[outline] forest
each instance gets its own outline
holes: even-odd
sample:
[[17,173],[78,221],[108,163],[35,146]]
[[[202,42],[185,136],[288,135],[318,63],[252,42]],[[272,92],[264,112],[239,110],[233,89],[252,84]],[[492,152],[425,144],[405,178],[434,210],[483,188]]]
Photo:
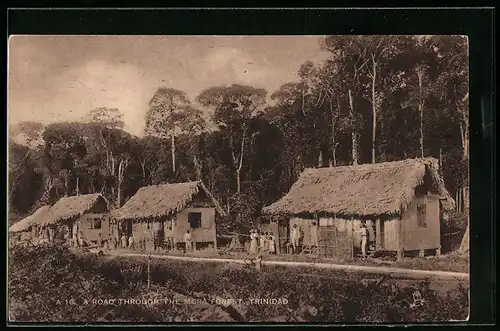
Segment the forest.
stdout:
[[53,203],[63,196],[102,192],[114,208],[121,206],[141,187],[155,184],[202,180],[231,217],[223,225],[224,229],[249,227],[259,216],[261,208],[277,200],[288,191],[302,170],[309,167],[329,167],[400,160],[408,158],[433,157],[439,160],[447,189],[457,201],[457,212],[468,212],[469,107],[468,102],[468,41],[464,36],[327,36],[321,40],[321,48],[330,53],[329,59],[320,64],[305,62],[298,69],[297,81],[284,82],[277,91],[267,91],[259,87],[236,84],[206,88],[193,100],[174,86],[159,86],[150,99],[144,119],[147,128],[141,138],[124,131],[123,115],[119,109],[106,106],[88,110],[87,120],[78,122],[61,122],[44,125],[35,121],[24,121],[9,126],[8,184],[9,225],[44,205]]

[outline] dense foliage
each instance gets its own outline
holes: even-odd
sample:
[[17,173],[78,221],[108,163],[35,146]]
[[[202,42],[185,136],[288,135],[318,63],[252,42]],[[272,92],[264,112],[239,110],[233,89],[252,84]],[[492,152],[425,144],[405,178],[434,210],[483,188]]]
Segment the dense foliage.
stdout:
[[286,82],[276,91],[266,91],[257,87],[238,85],[209,87],[192,101],[184,92],[170,87],[159,87],[151,98],[144,120],[146,125],[144,137],[135,137],[124,131],[123,117],[118,109],[102,107],[90,111],[86,122],[56,123],[44,127],[34,122],[25,122],[12,127],[10,133],[13,138],[22,135],[24,147],[10,139],[9,170],[10,215],[30,213],[40,204],[55,202],[60,196],[100,192],[117,206],[121,205],[142,186],[167,182],[177,182],[201,178],[232,217],[228,228],[243,227],[258,216],[261,208],[280,198],[290,187],[304,168],[399,160],[412,157],[431,156],[440,159],[447,189],[459,199],[459,209],[467,212],[468,190],[468,54],[466,38],[456,36],[412,37],[408,36],[388,37],[328,36],[321,46],[331,54],[331,58],[321,64],[306,63],[298,68],[298,82]]
[[[146,321],[154,322],[185,321],[271,321],[309,321],[352,322],[356,321],[385,322],[411,321],[432,322],[466,319],[468,311],[468,290],[459,284],[452,283],[452,287],[447,293],[437,292],[430,288],[431,283],[414,281],[406,282],[390,278],[364,283],[373,276],[358,274],[312,270],[303,268],[267,267],[261,272],[233,265],[211,263],[209,268],[203,263],[164,261],[152,260],[150,268],[151,286],[147,288],[148,269],[146,259],[111,259],[90,254],[76,256],[64,247],[50,246],[36,247],[17,247],[9,251],[9,266],[8,289],[10,319],[16,321],[86,322],[119,321],[129,322]],[[288,299],[288,304],[265,304],[233,305],[237,312],[213,304],[213,297],[228,299],[272,298]],[[159,299],[159,303],[150,305],[104,305],[92,304],[93,299]],[[202,298],[207,304],[185,304],[182,300],[175,304],[164,300],[177,298]],[[418,290],[424,300],[423,306],[412,308],[413,295]],[[293,317],[305,307],[311,307],[317,311],[316,315],[298,314],[302,317]],[[83,303],[86,298],[90,304]]]

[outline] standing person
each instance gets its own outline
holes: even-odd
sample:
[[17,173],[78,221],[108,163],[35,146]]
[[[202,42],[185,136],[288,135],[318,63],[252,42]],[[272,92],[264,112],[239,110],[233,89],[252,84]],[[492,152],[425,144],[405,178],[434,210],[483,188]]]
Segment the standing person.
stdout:
[[360,230],[361,242],[361,249],[363,258],[367,257],[366,256],[366,250],[368,235],[368,231],[364,222],[363,223],[362,221]]
[[84,244],[83,234],[82,231],[79,231],[78,237],[79,243],[79,247],[82,248],[83,248]]
[[191,230],[187,230],[187,231],[184,236],[185,246],[186,253],[187,252],[192,250],[192,235],[190,231]]
[[276,254],[275,239],[276,239],[273,233],[270,233],[269,238],[269,242],[268,240],[269,246],[269,253],[272,254]]
[[260,245],[260,240],[261,236],[260,235],[259,230],[255,229],[254,232],[254,234],[256,242],[256,248],[257,246],[256,253],[258,253],[259,252],[261,248]]
[[54,229],[53,227],[49,227],[49,242],[53,242],[54,240]]
[[256,254],[258,250],[258,247],[257,236],[256,232],[253,228],[251,231],[250,229],[250,244],[249,253],[252,254]]
[[310,228],[310,239],[309,243],[311,246],[315,246],[317,249],[319,242],[318,244],[317,229],[317,225],[315,221],[314,222],[313,220],[312,225]]
[[265,252],[267,249],[266,245],[267,243],[267,233],[264,232],[260,234],[259,242],[260,250],[261,252]]
[[78,233],[74,232],[72,238],[73,236],[73,247],[78,247],[78,243],[77,234]]
[[293,252],[295,255],[298,251],[299,242],[300,234],[299,229],[297,226],[297,224],[294,224],[291,231],[291,240],[293,251]]
[[130,249],[134,249],[134,242],[133,235],[131,234],[128,240],[129,246]]
[[173,250],[177,250],[177,238],[176,236],[172,236],[172,240]]
[[126,248],[127,246],[127,238],[124,232],[121,237],[121,244],[122,248]]

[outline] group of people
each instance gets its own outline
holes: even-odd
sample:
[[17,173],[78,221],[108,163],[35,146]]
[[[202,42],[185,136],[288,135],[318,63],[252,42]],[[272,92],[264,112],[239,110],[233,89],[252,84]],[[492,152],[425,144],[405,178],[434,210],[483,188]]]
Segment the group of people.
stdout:
[[267,232],[261,233],[255,229],[251,229],[249,234],[250,239],[249,254],[256,254],[259,252],[266,252],[270,254],[276,254],[276,238],[271,232]]
[[[302,249],[304,242],[304,234],[300,227],[296,224],[294,224],[291,229],[290,234],[290,239],[288,243],[289,247],[291,247],[293,254],[298,254]],[[318,228],[317,224],[314,220],[309,227],[308,235],[309,235],[308,241],[308,245],[312,247],[318,247],[319,244],[318,239]]]

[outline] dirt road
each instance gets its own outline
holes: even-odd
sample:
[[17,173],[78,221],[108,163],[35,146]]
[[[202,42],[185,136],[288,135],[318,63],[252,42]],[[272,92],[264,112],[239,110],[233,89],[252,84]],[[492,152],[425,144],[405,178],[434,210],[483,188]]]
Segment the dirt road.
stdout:
[[[310,267],[326,269],[331,269],[344,271],[361,272],[379,274],[390,274],[393,276],[400,276],[409,279],[421,279],[428,278],[448,280],[465,281],[469,281],[469,273],[464,273],[429,270],[422,270],[374,266],[365,266],[338,264],[305,262],[285,261],[270,261],[263,260],[262,265],[278,265],[292,267]],[[228,259],[214,258],[194,257],[180,256],[158,255],[150,254],[150,258],[173,260],[196,262],[209,262],[228,263],[245,264],[245,260],[241,259]],[[128,253],[106,252],[107,255],[126,257],[147,257],[149,254],[139,253]]]

